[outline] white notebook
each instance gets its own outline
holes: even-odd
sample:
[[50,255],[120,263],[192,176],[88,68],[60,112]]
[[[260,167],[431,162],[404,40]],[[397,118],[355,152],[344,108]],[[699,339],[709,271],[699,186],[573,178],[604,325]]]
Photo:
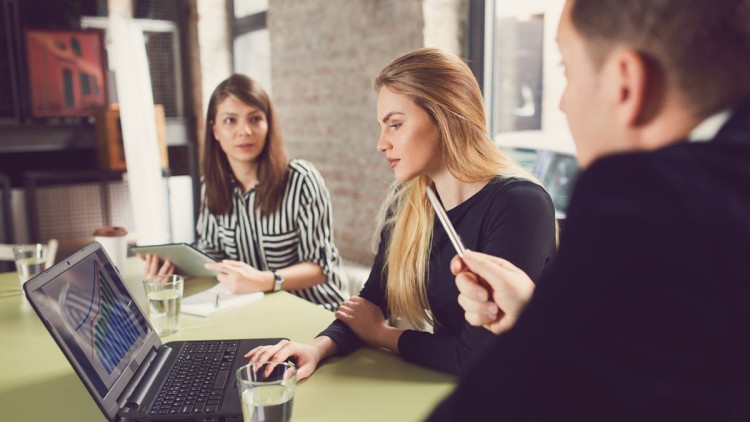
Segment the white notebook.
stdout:
[[240,305],[252,302],[261,299],[264,294],[263,292],[240,294],[232,293],[219,283],[212,288],[196,294],[183,298],[181,305],[181,313],[199,316],[203,317],[207,317],[216,312]]

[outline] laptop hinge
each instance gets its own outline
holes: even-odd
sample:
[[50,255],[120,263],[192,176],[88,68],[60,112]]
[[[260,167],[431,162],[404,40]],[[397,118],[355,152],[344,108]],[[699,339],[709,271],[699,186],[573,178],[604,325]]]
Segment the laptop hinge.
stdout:
[[131,407],[136,408],[141,405],[151,385],[154,381],[171,354],[173,350],[170,346],[163,346],[158,349],[152,349],[148,354],[141,365],[135,373],[131,381],[117,400],[121,409],[125,407]]

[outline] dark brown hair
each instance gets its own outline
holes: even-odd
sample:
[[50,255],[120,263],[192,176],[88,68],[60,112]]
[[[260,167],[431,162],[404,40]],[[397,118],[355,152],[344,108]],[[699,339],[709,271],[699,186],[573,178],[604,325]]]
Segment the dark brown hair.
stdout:
[[656,66],[666,80],[673,83],[680,88],[692,105],[694,114],[698,117],[705,117],[727,107],[737,104],[750,94],[750,6],[750,0],[570,0],[572,4],[570,16],[574,27],[587,41],[593,59],[601,64],[614,45],[623,43],[635,49]]
[[213,124],[216,118],[218,104],[231,95],[248,105],[254,106],[265,114],[268,125],[268,130],[265,145],[258,158],[258,183],[255,203],[263,215],[268,215],[278,209],[283,196],[288,175],[288,158],[281,135],[279,124],[274,112],[270,99],[265,91],[257,82],[246,76],[238,74],[233,74],[217,86],[210,99],[207,112],[205,138],[203,150],[202,172],[204,177],[206,206],[211,214],[218,215],[227,213],[230,209],[234,184],[232,172],[227,157],[213,133]]

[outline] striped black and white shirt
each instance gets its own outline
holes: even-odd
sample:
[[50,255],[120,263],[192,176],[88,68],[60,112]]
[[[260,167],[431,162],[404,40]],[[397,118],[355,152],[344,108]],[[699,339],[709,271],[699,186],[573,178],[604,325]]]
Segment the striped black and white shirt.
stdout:
[[238,185],[234,186],[231,208],[225,215],[214,215],[208,212],[205,202],[205,184],[202,190],[202,206],[197,225],[198,237],[197,248],[216,259],[231,259],[247,263],[261,271],[282,269],[301,262],[312,262],[320,266],[327,278],[326,282],[302,289],[289,292],[331,310],[336,310],[344,299],[340,254],[334,244],[330,196],[322,177],[312,164],[303,160],[292,160],[289,165],[289,175],[284,196],[279,208],[271,215],[261,216],[260,210],[254,207],[255,188],[243,193]]

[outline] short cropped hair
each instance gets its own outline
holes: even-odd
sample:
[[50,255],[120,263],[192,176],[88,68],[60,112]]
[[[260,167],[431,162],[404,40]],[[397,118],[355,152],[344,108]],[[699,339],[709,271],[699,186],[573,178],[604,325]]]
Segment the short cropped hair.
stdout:
[[696,117],[705,117],[727,107],[731,107],[750,95],[750,0],[568,0],[574,2],[571,9],[571,20],[578,33],[587,41],[590,53],[595,61],[601,64],[614,45],[623,43],[637,50],[662,71],[666,80],[676,84],[691,104]]

